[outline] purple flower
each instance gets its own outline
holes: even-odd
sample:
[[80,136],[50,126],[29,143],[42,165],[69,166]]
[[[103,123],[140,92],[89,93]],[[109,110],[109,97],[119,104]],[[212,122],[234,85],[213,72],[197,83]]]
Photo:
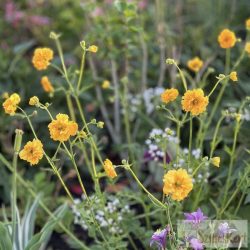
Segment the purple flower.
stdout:
[[204,215],[200,208],[198,208],[197,211],[190,213],[184,213],[185,218],[186,216],[186,221],[191,222],[194,224],[198,224],[203,221],[207,219],[208,217]]
[[227,222],[223,223],[220,223],[218,227],[218,236],[222,238],[226,236],[227,234],[231,234],[231,233],[236,231],[236,229],[231,229],[228,224]]
[[34,25],[45,26],[43,25],[48,25],[50,24],[50,20],[49,18],[45,16],[34,15],[29,17],[29,21]]
[[167,235],[170,231],[170,227],[168,225],[166,228],[162,230],[158,230],[155,232],[154,233],[151,238],[150,243],[150,248],[154,243],[158,246],[158,250],[165,249],[166,247],[166,239]]
[[192,238],[189,240],[190,246],[191,246],[193,250],[203,250],[204,248],[203,247],[203,243],[202,245],[201,241],[196,238],[192,237],[194,238]]

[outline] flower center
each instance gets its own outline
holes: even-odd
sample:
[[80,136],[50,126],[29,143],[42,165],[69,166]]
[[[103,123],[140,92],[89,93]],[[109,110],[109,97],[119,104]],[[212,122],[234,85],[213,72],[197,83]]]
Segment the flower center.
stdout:
[[195,100],[192,100],[192,105],[197,105],[198,104],[198,100],[197,99],[193,99]]

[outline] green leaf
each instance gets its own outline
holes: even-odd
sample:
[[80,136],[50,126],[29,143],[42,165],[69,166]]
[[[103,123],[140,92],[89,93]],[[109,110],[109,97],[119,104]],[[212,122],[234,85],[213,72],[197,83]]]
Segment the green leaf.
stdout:
[[1,222],[0,223],[0,249],[3,250],[12,250],[12,245],[9,233],[5,225]]
[[53,215],[45,225],[42,229],[41,232],[33,236],[29,242],[25,250],[40,250],[38,249],[42,246],[41,245],[48,241],[52,232],[54,228],[57,224],[62,218],[65,214],[68,208],[68,207],[66,204],[61,206],[53,213]]

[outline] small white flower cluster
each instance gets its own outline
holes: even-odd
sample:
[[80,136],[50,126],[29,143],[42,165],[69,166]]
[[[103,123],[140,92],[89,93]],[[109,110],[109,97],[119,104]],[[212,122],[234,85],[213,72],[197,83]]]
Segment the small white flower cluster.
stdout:
[[148,147],[147,153],[148,153],[151,159],[157,162],[163,159],[163,158],[166,153],[167,152],[163,152],[159,145],[159,143],[163,140],[167,140],[176,144],[178,144],[178,139],[175,135],[175,132],[169,128],[167,128],[164,130],[156,128],[153,128],[149,134],[149,137],[145,142]]
[[[160,98],[159,97],[164,90],[164,88],[160,87],[156,87],[154,88],[148,88],[148,89],[144,91],[143,96],[144,104],[145,102],[146,112],[149,114],[153,112],[156,106],[155,100],[156,96],[160,101]],[[158,102],[156,103],[159,103],[159,100]]]
[[[140,94],[133,95],[129,93],[126,97],[127,99],[128,104],[130,112],[134,113],[138,113],[137,112],[142,103],[142,98]],[[122,108],[122,114],[126,113],[125,112],[124,108],[123,110]]]
[[[199,183],[203,182],[207,183],[208,181],[209,175],[210,177],[210,172],[208,170],[204,170],[203,173],[199,173],[196,177],[197,178],[192,178],[193,183]],[[190,167],[188,170],[188,172],[191,176],[193,172],[193,171]]]
[[[124,214],[132,213],[128,205],[122,206],[119,199],[112,196],[109,197],[105,207],[103,208],[105,209],[100,209],[100,206],[97,205],[101,203],[101,201],[95,196],[90,196],[89,199],[93,201],[93,202],[98,206],[90,208],[93,210],[84,210],[84,214],[85,212],[88,217],[94,215],[95,219],[102,228],[108,228],[109,233],[123,233],[123,231],[120,226],[120,223],[123,219]],[[85,198],[86,199],[83,195],[82,199],[75,199],[74,201],[74,205],[71,206],[72,211],[75,217],[74,218],[74,224],[80,225],[84,230],[88,230],[88,226],[86,221],[82,218],[81,213],[81,208],[83,209],[85,208],[79,206]]]

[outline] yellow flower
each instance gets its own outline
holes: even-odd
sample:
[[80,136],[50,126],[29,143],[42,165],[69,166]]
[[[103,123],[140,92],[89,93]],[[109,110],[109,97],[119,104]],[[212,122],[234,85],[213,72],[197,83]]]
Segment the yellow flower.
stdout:
[[194,57],[194,58],[188,61],[187,64],[188,68],[193,71],[196,72],[197,72],[201,69],[203,65],[203,61],[198,57]]
[[2,105],[5,111],[5,113],[12,115],[14,115],[17,108],[17,106],[20,102],[21,101],[20,96],[16,93],[13,94],[4,101],[3,105]]
[[93,52],[91,53],[96,53],[98,51],[98,47],[94,45],[90,45],[92,46],[89,46],[88,51]]
[[32,96],[34,97],[31,97],[29,101],[29,105],[34,106],[38,104],[39,102],[39,98],[36,96]]
[[112,163],[109,159],[107,159],[104,161],[104,165],[103,165],[105,172],[107,176],[113,179],[114,178],[117,176],[116,172]]
[[175,100],[178,97],[179,93],[177,89],[173,88],[169,89],[167,89],[161,94],[161,98],[162,102],[166,103],[166,104],[170,102]]
[[110,82],[108,80],[104,80],[102,84],[102,88],[105,89],[109,88],[110,86]]
[[220,47],[225,49],[234,47],[234,46],[236,42],[236,38],[235,33],[229,30],[230,29],[225,29],[219,34],[218,39],[218,41],[220,45]]
[[216,167],[220,167],[220,157],[212,157],[214,158],[210,158],[212,159],[210,160],[212,164]]
[[32,165],[36,165],[43,157],[43,145],[40,140],[36,139],[33,139],[33,141],[29,141],[20,152],[19,155],[20,158],[28,162]]
[[205,94],[204,93],[202,89],[196,89],[192,90],[187,90],[182,98],[182,109],[186,111],[187,112],[191,112],[191,114],[195,116],[200,114],[204,112],[209,102],[208,97],[203,95]]
[[250,42],[247,42],[245,46],[245,50],[250,56]]
[[233,81],[238,81],[237,74],[237,73],[238,72],[234,71],[230,73],[230,79]]
[[49,66],[50,62],[53,58],[53,51],[49,48],[39,48],[35,49],[32,60],[32,62],[34,66],[37,70],[44,70]]
[[64,114],[59,114],[56,116],[56,120],[53,120],[48,126],[50,134],[50,136],[53,140],[62,142],[66,141],[72,136],[76,135],[78,128],[78,126],[76,122],[72,121],[70,121],[68,115]]
[[180,169],[176,170],[171,170],[167,172],[164,176],[163,181],[164,182],[163,193],[167,195],[170,195],[173,200],[181,201],[182,200],[187,197],[190,192],[193,188],[192,178],[190,177],[185,169]]
[[51,83],[47,76],[43,76],[41,79],[41,84],[44,90],[44,91],[49,93],[54,91],[53,85]]
[[246,21],[246,29],[249,30],[250,30],[250,19],[249,17]]

